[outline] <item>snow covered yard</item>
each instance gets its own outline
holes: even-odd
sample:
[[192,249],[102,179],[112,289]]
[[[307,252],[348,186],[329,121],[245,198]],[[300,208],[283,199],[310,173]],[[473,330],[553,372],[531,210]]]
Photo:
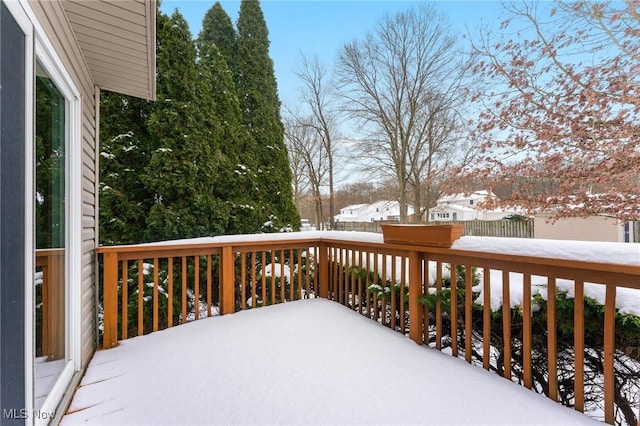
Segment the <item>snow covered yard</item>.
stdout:
[[106,425],[277,424],[506,424],[598,424],[587,417],[496,375],[434,350],[417,345],[407,338],[334,302],[322,299],[311,299],[276,305],[198,321],[121,342],[119,347],[96,353],[61,425],[92,424]]

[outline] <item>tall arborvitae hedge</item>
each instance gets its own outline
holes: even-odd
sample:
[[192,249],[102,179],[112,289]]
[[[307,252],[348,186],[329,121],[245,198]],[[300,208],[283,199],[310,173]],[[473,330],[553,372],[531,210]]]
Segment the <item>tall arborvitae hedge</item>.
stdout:
[[268,213],[273,216],[275,223],[285,224],[289,223],[294,225],[299,223],[299,216],[294,204],[291,182],[292,176],[284,140],[284,130],[280,115],[280,104],[273,64],[269,54],[269,46],[268,31],[259,2],[255,0],[242,0],[237,24],[238,36],[236,54],[233,63],[236,82],[244,123],[256,141],[259,179],[258,183],[261,199]]
[[[298,219],[291,197],[291,176],[284,147],[273,67],[267,51],[266,28],[258,4],[259,20],[252,19],[264,34],[262,51],[256,47],[256,55],[268,64],[269,72],[252,74],[228,66],[235,63],[240,42],[229,18],[217,3],[207,14],[197,44],[199,55],[185,20],[177,11],[170,17],[159,12],[157,20],[157,102],[151,102],[107,92],[103,93],[101,104],[101,152],[100,167],[101,189],[101,243],[120,244],[224,234],[259,232],[264,223],[276,217],[275,224],[295,223]],[[244,87],[253,87],[251,109],[240,98],[233,75],[243,75]],[[248,84],[254,77],[269,81],[269,89],[260,94],[262,82]]]
[[150,211],[146,232],[147,239],[183,238],[224,233],[228,216],[228,207],[217,190],[220,183],[220,173],[225,161],[221,152],[222,138],[222,124],[214,112],[213,98],[205,75],[200,73],[196,64],[195,46],[184,18],[176,11],[171,17],[161,16],[158,22],[159,40],[157,50],[158,79],[157,84],[157,101],[153,112],[149,118],[149,130],[157,145],[151,156],[143,182],[154,195],[154,204]]
[[218,50],[226,61],[229,68],[233,68],[233,63],[231,62],[234,57],[237,46],[237,33],[230,18],[218,1],[206,13],[202,23],[202,28],[197,40],[200,56],[207,56],[207,49],[214,44]]
[[154,148],[147,126],[150,111],[153,106],[151,102],[110,92],[102,92],[101,97],[100,143],[101,155],[99,159],[100,173],[100,243],[105,244],[132,244],[144,241],[144,232],[150,210],[153,204],[153,196],[142,182],[146,166],[150,160],[150,155]]

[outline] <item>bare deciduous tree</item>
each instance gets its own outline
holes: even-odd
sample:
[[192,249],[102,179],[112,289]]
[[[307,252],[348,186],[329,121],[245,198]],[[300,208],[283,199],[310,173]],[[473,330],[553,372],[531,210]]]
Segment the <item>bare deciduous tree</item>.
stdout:
[[285,138],[289,152],[290,160],[297,163],[292,169],[296,175],[295,181],[301,181],[300,188],[307,187],[315,207],[315,218],[317,229],[322,229],[323,215],[323,206],[321,189],[326,183],[328,172],[328,159],[324,143],[319,137],[313,126],[308,124],[314,120],[312,118],[291,113],[284,119],[285,133]]
[[334,216],[336,212],[334,191],[335,181],[335,163],[336,153],[339,148],[338,130],[339,122],[335,107],[335,95],[333,91],[333,82],[328,66],[315,55],[311,60],[302,55],[299,67],[296,73],[302,84],[300,88],[300,100],[303,106],[309,110],[310,115],[304,124],[312,130],[324,148],[326,161],[329,195],[329,213],[331,228],[334,229]]
[[416,211],[422,212],[423,200],[421,189],[426,185],[433,185],[441,173],[459,164],[446,164],[459,156],[459,117],[455,112],[461,106],[463,91],[462,84],[469,69],[469,61],[456,49],[456,39],[449,31],[445,18],[430,5],[420,5],[417,9],[385,16],[362,41],[354,41],[343,46],[338,59],[339,86],[345,99],[344,107],[351,117],[358,120],[367,136],[360,145],[360,155],[368,160],[368,164],[381,175],[391,176],[396,180],[399,192],[401,222],[407,222],[407,205],[412,202]]

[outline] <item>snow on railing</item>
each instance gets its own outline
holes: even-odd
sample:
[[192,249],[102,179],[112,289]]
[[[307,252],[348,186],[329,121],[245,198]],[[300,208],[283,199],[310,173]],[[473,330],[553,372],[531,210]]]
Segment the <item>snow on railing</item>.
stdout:
[[640,245],[591,243],[475,237],[462,237],[449,248],[386,244],[380,234],[330,231],[230,236],[100,248],[104,271],[104,348],[111,347],[132,335],[140,335],[203,317],[305,298],[324,297],[335,301],[408,336],[417,343],[429,345],[475,363],[581,411],[601,412],[605,422],[632,421],[637,414],[637,393],[640,386],[640,366],[637,353],[631,348],[618,346],[635,340],[620,337],[628,327],[640,327]]

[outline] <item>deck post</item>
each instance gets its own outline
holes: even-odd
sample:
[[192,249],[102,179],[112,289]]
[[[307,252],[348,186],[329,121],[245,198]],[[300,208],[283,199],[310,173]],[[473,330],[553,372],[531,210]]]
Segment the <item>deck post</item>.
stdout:
[[117,346],[118,296],[118,254],[113,252],[108,252],[103,254],[104,275],[103,282],[104,319],[103,348],[106,349]]
[[418,344],[422,344],[423,340],[423,331],[422,329],[424,320],[423,316],[424,312],[421,305],[418,300],[423,293],[424,288],[422,269],[422,257],[420,252],[414,251],[409,252],[409,303],[409,338]]
[[221,315],[233,313],[235,312],[234,271],[234,254],[231,246],[223,246],[221,253],[221,290],[220,313]]
[[327,299],[328,297],[328,267],[327,250],[327,246],[324,242],[320,242],[319,247],[318,259],[319,269],[319,297]]

